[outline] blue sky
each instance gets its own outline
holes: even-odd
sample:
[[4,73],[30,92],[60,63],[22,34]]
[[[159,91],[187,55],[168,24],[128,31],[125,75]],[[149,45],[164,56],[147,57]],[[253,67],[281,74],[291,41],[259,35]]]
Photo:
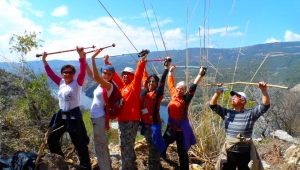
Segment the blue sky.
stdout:
[[[142,0],[100,0],[84,0],[79,1],[63,0],[56,1],[44,0],[0,0],[0,62],[7,61],[19,61],[20,57],[9,52],[9,39],[13,34],[22,35],[25,30],[29,31],[42,32],[38,37],[45,41],[42,47],[29,53],[26,57],[27,61],[38,60],[35,55],[44,51],[51,52],[74,49],[77,45],[87,47],[94,45],[98,47],[104,47],[115,43],[117,47],[105,49],[102,54],[114,55],[128,53],[134,53],[143,49],[157,50],[155,40],[159,50],[165,50],[155,17],[157,18],[163,39],[168,50],[179,49],[185,49],[188,43],[188,47],[200,47],[200,36],[202,48],[204,43],[204,29],[206,47],[223,48],[231,48],[248,46],[258,44],[274,42],[300,41],[300,23],[297,19],[300,15],[300,0],[283,1],[265,0],[253,0],[249,1],[241,0],[212,0],[208,1],[200,0],[144,0],[153,33],[151,31]],[[73,60],[79,58],[75,51],[49,56],[49,59]],[[104,5],[129,39],[127,39],[100,3]]]

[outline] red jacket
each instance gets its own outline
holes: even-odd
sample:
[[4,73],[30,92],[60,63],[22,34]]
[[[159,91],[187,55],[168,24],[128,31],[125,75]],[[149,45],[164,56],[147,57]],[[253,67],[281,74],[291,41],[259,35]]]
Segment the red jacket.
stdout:
[[142,84],[143,70],[145,69],[146,63],[146,62],[139,61],[137,67],[134,77],[133,81],[130,84],[126,85],[116,72],[113,75],[113,80],[119,88],[124,99],[120,114],[118,117],[118,121],[140,121],[140,110],[141,112],[139,100],[140,102],[140,96]]
[[[175,97],[176,89],[174,82],[174,80],[173,76],[169,75],[168,78],[168,86],[170,93],[172,97],[172,100],[169,102],[168,107],[168,113],[170,118],[175,120],[176,121],[182,120],[182,118],[185,112],[184,113],[185,102],[183,97]],[[188,110],[188,106],[187,105],[186,110]]]

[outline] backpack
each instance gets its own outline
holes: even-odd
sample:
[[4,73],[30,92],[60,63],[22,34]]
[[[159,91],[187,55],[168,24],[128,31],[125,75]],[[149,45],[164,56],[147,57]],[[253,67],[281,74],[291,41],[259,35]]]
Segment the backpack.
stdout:
[[105,101],[105,109],[106,115],[108,119],[116,119],[119,115],[120,113],[123,100],[123,98],[119,89],[114,83],[110,83],[113,85],[113,90],[109,98],[108,99],[107,91],[104,87],[103,90],[103,97]]

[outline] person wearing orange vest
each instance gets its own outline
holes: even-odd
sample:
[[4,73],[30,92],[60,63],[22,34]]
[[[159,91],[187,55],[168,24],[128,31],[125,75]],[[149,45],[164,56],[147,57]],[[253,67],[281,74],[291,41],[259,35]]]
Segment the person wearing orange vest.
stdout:
[[167,57],[164,64],[165,68],[163,73],[161,79],[155,74],[148,76],[146,69],[144,71],[144,77],[146,77],[145,85],[145,89],[142,90],[140,103],[141,105],[141,127],[142,125],[141,134],[145,137],[148,147],[148,170],[154,170],[161,169],[160,158],[160,153],[164,151],[166,147],[163,139],[161,131],[162,127],[162,120],[160,116],[160,105],[162,101],[163,97],[165,81],[168,73],[171,62],[171,58]]
[[[122,170],[137,169],[136,156],[134,149],[135,140],[140,120],[140,105],[138,101],[140,101],[140,96],[142,84],[143,71],[144,71],[146,64],[146,60],[148,53],[143,55],[138,63],[137,67],[136,72],[130,67],[126,67],[121,74],[121,78],[115,71],[113,75],[113,80],[119,88],[121,92],[123,99],[123,103],[120,114],[117,119],[119,124],[119,134],[121,154]],[[112,65],[108,61],[109,57],[107,54],[104,59],[106,65]]]
[[[168,77],[168,87],[171,94],[172,99],[168,105],[168,115],[169,115],[167,128],[163,136],[167,147],[176,140],[177,147],[178,157],[179,155],[180,169],[185,170],[189,169],[189,159],[187,153],[191,145],[196,144],[196,139],[192,129],[189,123],[188,116],[188,109],[190,102],[192,99],[196,90],[197,86],[200,82],[206,73],[206,67],[201,67],[198,74],[193,83],[187,91],[185,82],[181,81],[175,87],[174,81],[173,72],[176,66],[172,66],[170,69],[170,73]],[[166,160],[166,149],[161,156]]]

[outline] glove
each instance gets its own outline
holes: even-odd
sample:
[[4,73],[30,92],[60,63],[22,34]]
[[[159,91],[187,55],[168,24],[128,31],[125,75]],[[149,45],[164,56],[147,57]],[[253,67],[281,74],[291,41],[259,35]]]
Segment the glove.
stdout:
[[166,57],[164,64],[164,66],[167,66],[169,61],[170,62],[173,60],[170,58],[167,59]]
[[200,74],[203,78],[205,76],[207,69],[207,67],[201,67],[199,72],[199,76]]
[[150,53],[150,50],[142,50],[138,55],[138,57],[143,57],[145,55]]

